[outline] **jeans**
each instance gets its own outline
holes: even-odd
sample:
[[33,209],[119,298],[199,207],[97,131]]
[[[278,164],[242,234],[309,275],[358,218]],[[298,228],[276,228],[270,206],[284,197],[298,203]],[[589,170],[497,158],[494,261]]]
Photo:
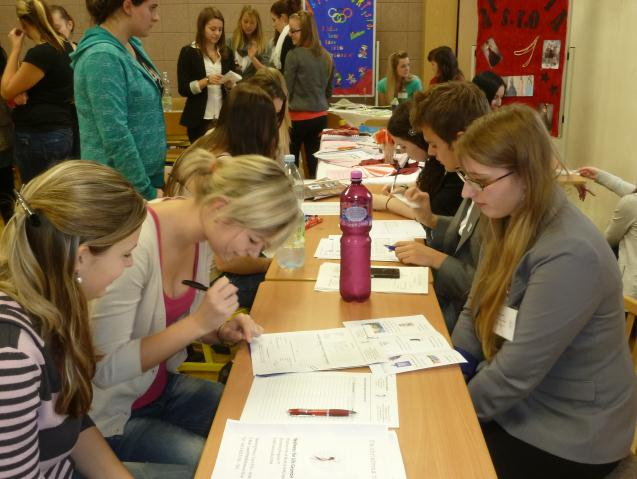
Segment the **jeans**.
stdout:
[[305,172],[307,178],[316,178],[317,160],[313,155],[320,149],[320,135],[323,129],[327,128],[327,115],[307,120],[292,121],[290,145],[290,153],[295,156],[296,165],[299,166],[300,152],[302,145],[305,145],[305,149],[308,171]]
[[15,134],[14,155],[16,164],[20,172],[22,183],[26,183],[36,176],[45,171],[55,164],[71,157],[73,148],[73,135],[71,127],[57,130],[38,132],[16,130]]
[[186,375],[168,373],[167,385],[161,396],[151,404],[134,411],[125,426],[123,434],[106,438],[118,458],[125,462],[135,462],[185,465],[195,469],[211,426],[224,387],[219,383],[196,378]]

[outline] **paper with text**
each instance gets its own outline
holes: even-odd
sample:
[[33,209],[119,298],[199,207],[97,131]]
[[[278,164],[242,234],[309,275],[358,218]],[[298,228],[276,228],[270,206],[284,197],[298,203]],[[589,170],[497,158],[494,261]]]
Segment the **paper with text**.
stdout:
[[[329,372],[316,372],[314,373],[298,373],[254,378],[241,418],[242,422],[257,423],[291,423],[326,424],[324,423],[382,424],[394,428],[399,427],[396,376],[377,376],[367,373]],[[341,417],[292,416],[288,414],[288,409],[345,409],[357,412],[351,416]]]
[[357,425],[353,424],[295,425],[252,424],[228,420],[226,425],[211,479],[218,479],[407,479],[396,433],[383,426]]
[[[414,238],[405,239],[395,238],[385,238],[377,237],[372,239],[371,246],[371,261],[388,262],[398,262],[395,252],[386,246],[393,245],[399,241],[410,241]],[[340,260],[340,243],[341,235],[331,235],[327,238],[322,238],[313,257],[321,259],[331,259]]]
[[385,360],[380,348],[375,344],[358,344],[352,330],[344,328],[333,329],[264,334],[254,339],[250,344],[253,373],[259,375],[293,372],[306,372],[362,366]]
[[421,224],[413,220],[374,220],[372,223],[372,227],[370,233],[370,237],[386,237],[415,238],[425,238],[426,234],[425,230]]
[[[400,278],[371,278],[371,291],[379,293],[425,294],[428,294],[429,280],[429,272],[427,267],[397,267],[400,271]],[[340,280],[340,264],[327,262],[321,264],[315,286],[315,291],[332,292],[338,292]]]
[[324,202],[303,202],[302,207],[303,213],[307,215],[334,216],[340,216],[340,203],[337,201],[326,201]]

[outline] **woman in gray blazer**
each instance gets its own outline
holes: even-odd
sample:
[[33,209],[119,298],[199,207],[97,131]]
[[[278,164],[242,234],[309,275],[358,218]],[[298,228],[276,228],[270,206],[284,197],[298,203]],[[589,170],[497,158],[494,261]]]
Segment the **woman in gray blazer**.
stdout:
[[525,105],[511,105],[475,121],[456,145],[466,182],[462,195],[472,200],[486,218],[482,226],[483,248],[470,296],[452,336],[455,347],[470,361],[464,372],[469,378],[468,387],[499,478],[602,478],[629,452],[637,415],[635,377],[625,337],[621,275],[608,244],[592,223],[567,200],[555,182],[555,156],[548,133],[537,113]]

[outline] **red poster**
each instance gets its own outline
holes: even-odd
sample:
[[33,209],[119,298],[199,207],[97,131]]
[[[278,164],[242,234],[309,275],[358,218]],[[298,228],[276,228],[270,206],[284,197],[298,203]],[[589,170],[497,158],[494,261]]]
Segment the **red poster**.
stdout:
[[539,111],[550,130],[553,136],[557,136],[561,116],[560,107],[563,75],[567,50],[566,39],[568,12],[568,0],[478,0],[478,16],[479,22],[476,57],[476,73],[491,70],[505,79],[506,87],[504,103],[520,102],[528,104]]

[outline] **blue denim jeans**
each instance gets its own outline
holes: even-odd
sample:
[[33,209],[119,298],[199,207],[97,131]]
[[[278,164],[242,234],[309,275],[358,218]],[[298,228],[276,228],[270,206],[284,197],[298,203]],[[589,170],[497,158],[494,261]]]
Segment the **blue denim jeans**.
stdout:
[[134,411],[125,426],[123,434],[106,438],[118,458],[125,462],[134,462],[185,465],[194,470],[198,463],[205,441],[210,429],[224,387],[219,383],[196,378],[186,375],[168,373],[168,382],[162,395],[152,403],[140,409]]
[[71,127],[57,130],[38,132],[16,130],[15,135],[14,154],[15,162],[20,172],[22,182],[26,183],[55,164],[71,157],[73,148],[73,135]]

